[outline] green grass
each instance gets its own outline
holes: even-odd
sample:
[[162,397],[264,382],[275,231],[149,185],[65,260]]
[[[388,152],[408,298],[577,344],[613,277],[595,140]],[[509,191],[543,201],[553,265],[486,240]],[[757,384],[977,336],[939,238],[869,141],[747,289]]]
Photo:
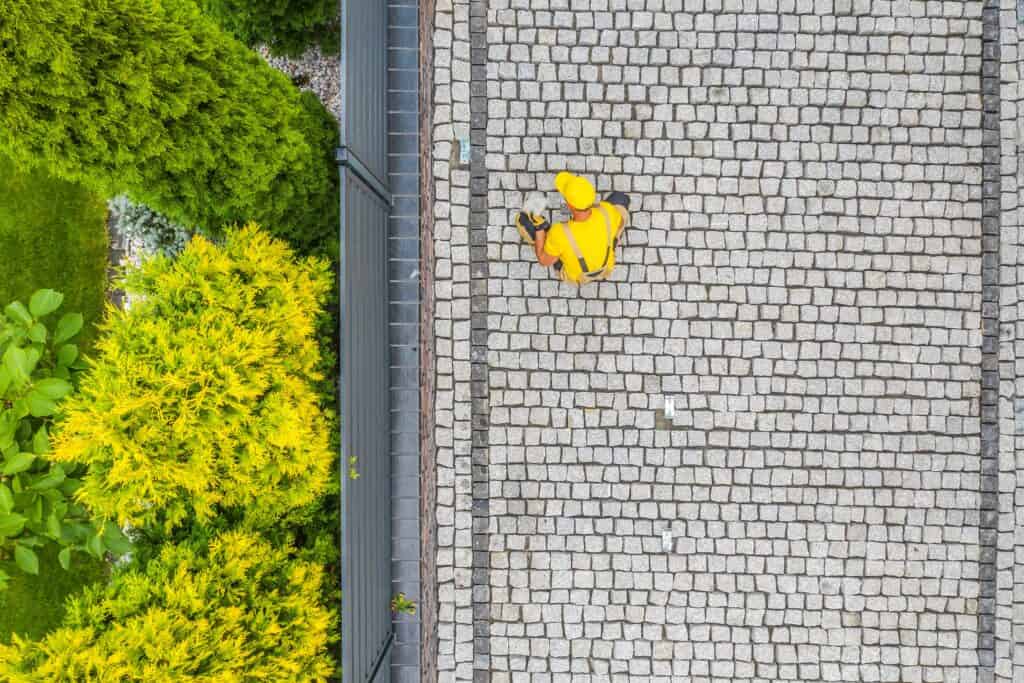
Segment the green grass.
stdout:
[[[16,298],[26,302],[32,292],[40,288],[52,288],[66,295],[60,312],[82,312],[86,322],[78,341],[84,349],[95,336],[93,324],[102,315],[105,298],[107,250],[106,207],[103,201],[75,185],[56,180],[39,171],[19,172],[8,159],[0,156],[0,308]],[[65,572],[57,561],[55,548],[40,552],[40,576],[26,576],[10,562],[0,562],[0,568],[12,577],[7,592],[0,591],[0,641],[8,642],[12,633],[34,638],[44,634],[59,624],[63,614],[65,597],[103,576],[104,564],[82,554],[73,555],[72,572]]]
[[87,322],[79,341],[80,346],[87,346],[94,336],[92,323],[102,315],[105,298],[107,253],[106,206],[104,201],[76,185],[57,180],[40,171],[19,172],[10,160],[0,155],[0,308],[16,298],[26,303],[33,291],[40,288],[54,288],[66,295],[60,312],[81,312]]
[[57,547],[39,548],[40,572],[38,576],[27,576],[10,561],[0,562],[0,569],[11,576],[8,591],[0,591],[0,642],[9,642],[12,632],[26,638],[37,639],[59,625],[64,613],[66,597],[103,578],[105,574],[105,566],[97,560],[82,553],[74,553],[70,571],[63,571],[57,560]]

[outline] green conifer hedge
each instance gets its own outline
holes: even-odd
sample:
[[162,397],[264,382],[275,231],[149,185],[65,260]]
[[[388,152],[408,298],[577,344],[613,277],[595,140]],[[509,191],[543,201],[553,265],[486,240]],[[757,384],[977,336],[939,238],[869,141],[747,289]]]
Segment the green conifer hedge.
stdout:
[[217,234],[225,224],[257,221],[306,251],[329,241],[337,228],[336,122],[311,93],[301,93],[286,77],[261,61],[260,57],[226,33],[191,0],[0,0],[0,148],[27,164],[44,164],[57,176],[80,183],[107,197],[125,193],[177,222]]
[[219,24],[244,42],[253,46],[260,43],[267,45],[273,54],[297,56],[312,45],[317,45],[326,53],[337,53],[339,45],[339,3],[335,0],[201,0],[201,5],[205,12],[217,20]]

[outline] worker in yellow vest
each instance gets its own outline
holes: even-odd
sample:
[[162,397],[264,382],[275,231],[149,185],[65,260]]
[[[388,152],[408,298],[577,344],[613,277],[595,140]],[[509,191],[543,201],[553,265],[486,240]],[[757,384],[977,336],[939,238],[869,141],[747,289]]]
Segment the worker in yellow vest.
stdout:
[[623,192],[610,192],[605,200],[598,202],[595,188],[587,179],[567,172],[560,172],[555,179],[555,186],[567,204],[571,217],[569,221],[552,225],[538,212],[522,211],[517,216],[517,226],[525,239],[533,244],[538,261],[543,266],[555,266],[563,280],[579,285],[608,278],[615,264],[614,249],[623,230],[629,220],[629,197]]

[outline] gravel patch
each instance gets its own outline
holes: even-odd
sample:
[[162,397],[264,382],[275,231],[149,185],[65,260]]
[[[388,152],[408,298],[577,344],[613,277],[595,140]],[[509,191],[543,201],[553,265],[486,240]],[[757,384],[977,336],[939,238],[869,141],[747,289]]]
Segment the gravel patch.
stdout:
[[271,55],[265,46],[257,46],[256,51],[269,65],[287,75],[300,89],[313,92],[325,106],[336,118],[340,118],[341,101],[340,84],[340,72],[338,56],[324,56],[318,47],[312,48],[298,58],[279,57]]
[[115,306],[128,310],[138,297],[133,296],[114,286],[115,280],[125,268],[139,266],[148,254],[140,241],[131,237],[120,229],[120,216],[116,203],[112,200],[108,200],[108,217],[107,221],[109,244],[108,267],[108,285],[107,292],[108,298]]

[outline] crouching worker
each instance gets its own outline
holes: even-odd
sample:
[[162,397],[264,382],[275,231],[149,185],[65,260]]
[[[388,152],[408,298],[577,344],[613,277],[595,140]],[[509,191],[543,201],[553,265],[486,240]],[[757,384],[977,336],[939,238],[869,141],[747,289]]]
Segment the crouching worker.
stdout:
[[555,178],[555,186],[565,201],[571,216],[569,222],[550,224],[537,209],[528,208],[517,215],[516,223],[525,240],[533,244],[538,262],[545,267],[554,265],[563,280],[579,285],[606,279],[611,273],[615,264],[614,249],[629,219],[628,209],[630,201],[628,196],[621,192],[610,192],[603,201],[597,202],[595,187],[585,178],[561,171]]

